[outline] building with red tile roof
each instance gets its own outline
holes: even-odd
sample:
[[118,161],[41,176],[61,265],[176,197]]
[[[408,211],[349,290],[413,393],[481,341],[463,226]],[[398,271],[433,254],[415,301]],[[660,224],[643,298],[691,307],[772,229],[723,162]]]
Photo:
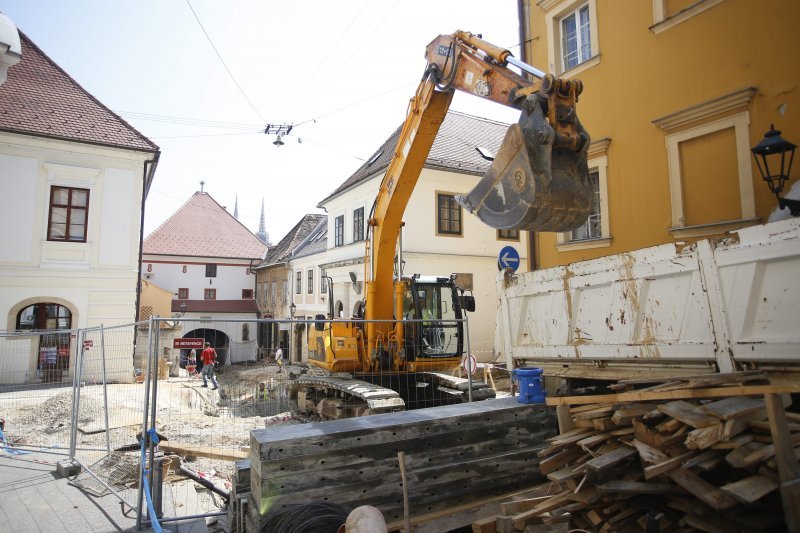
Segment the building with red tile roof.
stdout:
[[[27,354],[16,358],[4,369],[4,380],[15,383],[71,382],[74,368],[75,339],[68,329],[135,323],[137,317],[141,235],[145,199],[155,173],[160,154],[158,146],[101,103],[2,15],[3,39],[10,38],[13,57],[3,60],[7,76],[0,76],[0,196],[5,202],[0,214],[0,269],[4,274],[0,282],[0,316],[5,316],[5,329],[23,334],[27,330],[64,330],[43,336],[32,333],[26,345]],[[134,362],[127,347],[120,355],[107,352],[109,381],[133,381]],[[100,368],[99,362],[90,360],[95,353],[87,351],[87,368]],[[51,359],[41,356],[50,352],[60,354]],[[83,375],[87,381],[101,376]]]
[[206,192],[196,192],[171,216],[144,240],[142,261],[143,277],[172,292],[171,309],[173,316],[204,320],[200,323],[188,321],[183,325],[182,337],[203,337],[215,347],[220,360],[226,364],[255,360],[259,345],[255,322],[260,313],[255,299],[256,276],[252,269],[264,260],[268,247]]

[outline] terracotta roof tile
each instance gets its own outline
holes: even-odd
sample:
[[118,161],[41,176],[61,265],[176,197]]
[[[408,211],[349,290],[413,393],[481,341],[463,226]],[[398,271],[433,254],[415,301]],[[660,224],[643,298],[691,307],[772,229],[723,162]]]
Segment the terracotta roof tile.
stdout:
[[[424,165],[429,168],[435,168],[479,175],[487,171],[491,163],[480,155],[477,148],[487,149],[493,154],[497,153],[509,125],[499,122],[449,110]],[[401,128],[398,128],[369,159],[335,190],[317,205],[320,206],[330,199],[375,175],[387,169],[398,141]]]
[[263,260],[268,247],[212,198],[208,193],[196,192],[183,206],[145,239],[143,246],[143,253],[157,255],[181,255],[198,257],[253,259]]
[[20,62],[9,69],[7,81],[0,86],[0,131],[34,135],[143,151],[154,152],[160,150],[156,145],[92,96],[36,46],[25,34],[19,31],[22,53]]

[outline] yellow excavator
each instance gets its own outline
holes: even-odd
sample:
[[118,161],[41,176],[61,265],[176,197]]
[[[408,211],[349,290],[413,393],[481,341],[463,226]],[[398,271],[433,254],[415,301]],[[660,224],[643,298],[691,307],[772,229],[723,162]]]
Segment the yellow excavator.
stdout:
[[[426,49],[427,68],[412,100],[391,161],[383,178],[369,218],[365,259],[365,298],[351,319],[334,319],[332,293],[329,297],[329,315],[318,315],[308,329],[309,364],[319,369],[294,380],[290,388],[290,405],[297,416],[314,419],[336,419],[494,397],[494,391],[482,382],[470,382],[444,373],[460,363],[464,348],[464,313],[475,309],[474,299],[458,291],[453,277],[394,275],[394,266],[403,214],[456,90],[521,110],[519,122],[510,126],[488,172],[470,193],[455,199],[468,211],[493,228],[538,231],[568,231],[585,222],[591,211],[593,191],[588,172],[586,156],[590,140],[577,117],[576,104],[583,87],[580,81],[555,78],[515,59],[509,52],[469,32],[458,31],[451,35],[439,35]],[[509,68],[510,64],[531,75],[529,80]]]

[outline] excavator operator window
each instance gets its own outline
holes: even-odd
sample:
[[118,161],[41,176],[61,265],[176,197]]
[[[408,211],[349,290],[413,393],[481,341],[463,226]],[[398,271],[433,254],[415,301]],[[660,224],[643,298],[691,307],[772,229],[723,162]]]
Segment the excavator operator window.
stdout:
[[419,284],[415,292],[421,313],[422,325],[422,341],[425,355],[442,357],[458,355],[458,325],[452,302],[453,292],[451,287],[432,284]]

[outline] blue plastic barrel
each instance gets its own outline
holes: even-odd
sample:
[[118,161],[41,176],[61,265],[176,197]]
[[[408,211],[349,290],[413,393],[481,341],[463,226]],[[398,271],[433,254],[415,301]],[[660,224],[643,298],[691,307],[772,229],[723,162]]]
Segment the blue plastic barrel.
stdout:
[[531,404],[538,403],[543,403],[545,400],[545,393],[542,386],[542,377],[543,369],[539,368],[520,368],[512,370],[512,378],[518,382],[519,386],[519,391],[518,402],[523,403]]

